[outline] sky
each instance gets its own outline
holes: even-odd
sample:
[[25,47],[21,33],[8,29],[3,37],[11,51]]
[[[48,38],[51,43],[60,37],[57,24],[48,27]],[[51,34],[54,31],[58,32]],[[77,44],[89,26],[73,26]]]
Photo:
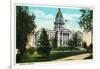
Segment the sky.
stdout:
[[[53,30],[54,26],[54,23],[55,19],[58,9],[59,8],[60,8],[63,15],[63,16],[65,23],[64,27],[67,29],[71,30],[73,32],[79,31],[83,32],[83,31],[80,27],[78,23],[79,23],[79,19],[82,14],[80,11],[81,8],[63,7],[64,8],[58,7],[45,7],[41,6],[43,7],[37,6],[28,6],[29,10],[29,14],[33,14],[32,13],[36,16],[35,20],[35,24],[37,25],[36,31],[37,31],[42,28],[49,29],[49,30]],[[88,46],[91,42],[91,33],[90,32],[88,33],[83,33],[83,41],[86,41]]]
[[[53,30],[54,26],[54,23],[55,19],[58,9],[59,8],[53,7],[41,7],[37,6],[39,7],[35,6],[28,6],[29,10],[29,13],[32,14],[32,13],[36,16],[35,23],[37,26],[36,30],[38,30],[42,28],[47,28],[45,29]],[[60,8],[63,15],[63,16],[65,23],[64,27],[67,29],[74,31],[82,31],[78,23],[79,23],[79,18],[81,15],[80,9],[76,8],[69,8],[65,7],[67,8],[64,7],[62,8]]]

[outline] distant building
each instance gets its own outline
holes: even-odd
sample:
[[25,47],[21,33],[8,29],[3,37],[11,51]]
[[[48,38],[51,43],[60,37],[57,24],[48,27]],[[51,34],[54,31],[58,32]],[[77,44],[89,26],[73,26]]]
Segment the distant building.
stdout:
[[[46,30],[49,37],[49,39],[54,38],[55,34],[56,33],[57,33],[56,37],[57,35],[57,47],[64,47],[68,46],[68,42],[70,38],[71,39],[73,35],[74,34],[70,31],[72,30],[66,29],[64,28],[64,24],[65,24],[63,16],[61,11],[60,8],[59,8],[55,18],[54,25],[54,29],[52,30]],[[34,34],[33,39],[34,37],[33,41],[35,45],[35,47],[38,42],[42,29],[41,29],[39,30]],[[81,40],[83,36],[81,36],[83,35],[78,32],[75,32],[79,35],[77,36],[80,36]]]

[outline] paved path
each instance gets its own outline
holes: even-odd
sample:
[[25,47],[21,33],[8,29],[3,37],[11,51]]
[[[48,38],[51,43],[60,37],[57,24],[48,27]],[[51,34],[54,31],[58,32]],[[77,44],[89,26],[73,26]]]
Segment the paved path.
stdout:
[[59,61],[72,60],[81,60],[91,55],[90,53],[85,53],[87,54],[82,54],[73,56],[62,58],[55,61]]

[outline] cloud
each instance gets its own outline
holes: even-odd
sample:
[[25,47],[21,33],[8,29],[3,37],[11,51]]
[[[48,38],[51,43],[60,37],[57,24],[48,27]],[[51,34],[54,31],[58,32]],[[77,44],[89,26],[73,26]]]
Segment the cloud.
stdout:
[[75,19],[80,17],[82,15],[80,14],[63,14],[64,19],[71,21]]
[[[33,10],[35,11],[31,11],[35,14],[36,18],[36,20],[35,21],[37,26],[37,30],[39,30],[39,29],[44,27],[44,28],[48,29],[47,28],[51,30],[52,28],[53,30],[54,24],[55,23],[53,23],[55,19],[55,16],[52,14],[48,14],[45,12],[41,10]],[[68,20],[69,21],[65,23],[65,28],[72,30],[78,30],[81,29],[77,26],[79,26],[77,20],[78,22],[78,18],[82,15],[80,14],[73,14],[63,13],[64,20]]]
[[37,18],[42,19],[54,19],[54,16],[51,14],[47,14],[43,11],[39,10],[34,10],[33,12],[36,16]]
[[67,20],[67,22],[65,22],[65,28],[76,31],[79,31],[77,30],[81,31],[81,30],[78,23],[79,21],[79,16],[80,18],[81,14],[63,14],[64,20]]
[[53,29],[54,24],[52,20],[44,20],[46,21],[39,19],[41,20],[36,20],[35,23],[36,21],[37,29],[35,30],[38,30],[42,28],[45,28],[51,30]]
[[37,29],[35,30],[39,30],[41,28],[47,28],[45,29],[49,28],[47,29],[52,29],[54,24],[53,23],[55,18],[54,17],[52,14],[47,14],[46,12],[39,10],[34,10],[33,13],[35,14],[36,18],[35,23],[36,21]]

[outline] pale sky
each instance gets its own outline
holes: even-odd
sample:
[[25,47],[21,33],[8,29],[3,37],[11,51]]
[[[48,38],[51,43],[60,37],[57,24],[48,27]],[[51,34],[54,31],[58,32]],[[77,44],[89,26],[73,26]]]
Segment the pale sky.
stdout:
[[[31,14],[34,13],[35,17],[36,15],[35,23],[37,26],[36,31],[42,28],[47,28],[45,29],[53,30],[54,26],[54,23],[55,19],[58,9],[59,8],[46,7],[42,7],[32,6],[28,6],[29,10],[30,15]],[[81,8],[61,8],[61,11],[63,15],[64,19],[65,20],[67,20],[67,22],[65,21],[65,25],[64,26],[65,28],[70,30],[73,31],[81,31],[82,32],[83,31],[80,27],[78,23],[79,23],[79,19],[82,14],[80,11]],[[90,44],[91,40],[91,33],[90,32],[88,33],[84,33],[83,40],[87,42],[88,46]]]
[[[37,26],[36,30],[40,30],[38,29],[45,27],[43,28],[47,28],[51,30],[52,30],[54,26],[55,17],[58,10],[58,8],[45,7],[41,7],[29,6],[29,9],[30,13],[34,13],[36,17],[36,20],[35,21]],[[61,11],[63,15],[65,21],[66,20],[69,22],[65,22],[65,28],[68,29],[76,31],[81,31],[81,30],[78,23],[79,22],[79,18],[81,15],[80,9],[70,8],[61,8]]]

